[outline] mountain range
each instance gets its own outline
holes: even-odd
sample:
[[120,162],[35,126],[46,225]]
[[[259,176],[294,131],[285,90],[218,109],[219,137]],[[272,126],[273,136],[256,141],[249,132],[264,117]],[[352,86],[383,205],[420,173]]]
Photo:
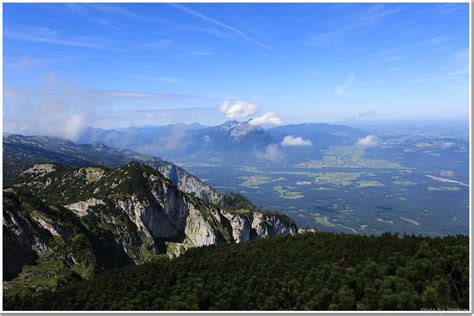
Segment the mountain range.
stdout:
[[156,157],[139,154],[131,150],[111,148],[102,144],[84,145],[79,145],[70,141],[58,138],[42,136],[9,135],[3,138],[3,175],[5,184],[11,182],[16,175],[25,170],[35,163],[58,163],[76,167],[95,165],[113,168],[132,161],[141,162],[158,170],[181,190],[212,203],[220,205],[225,202],[227,207],[231,203],[237,203],[248,208],[255,208],[252,203],[240,195],[219,192],[185,170],[174,164]]
[[[252,124],[248,121],[241,122],[235,121],[228,121],[221,125],[209,127],[197,124],[180,124],[161,126],[132,127],[118,130],[108,130],[96,128],[87,128],[79,137],[76,142],[82,144],[95,144],[100,143],[111,147],[131,149],[144,154],[154,155],[175,161],[188,162],[217,162],[227,164],[251,164],[274,163],[285,161],[295,162],[309,157],[313,158],[319,156],[320,150],[335,145],[354,144],[358,139],[367,135],[364,131],[343,125],[317,124],[303,124],[289,125],[266,129]],[[271,155],[278,150],[278,155]]]
[[113,149],[103,145],[78,145],[68,141],[48,137],[11,135],[4,138],[4,176],[8,177],[4,187],[3,216],[4,278],[5,288],[27,293],[44,289],[56,288],[69,283],[92,278],[108,269],[139,264],[156,260],[163,256],[177,257],[189,248],[222,243],[235,243],[287,234],[296,234],[298,229],[291,219],[285,215],[257,209],[253,204],[242,196],[230,193],[221,193],[179,167],[155,157],[140,155],[131,151]]
[[[300,230],[288,216],[260,209],[242,195],[219,191],[173,163],[127,149],[116,149],[100,143],[80,144],[53,137],[10,135],[3,138],[4,156],[3,221],[3,296],[6,309],[33,310],[132,310],[219,309],[223,310],[330,309],[352,310],[356,309],[417,310],[424,308],[469,308],[469,292],[468,237],[459,235],[438,238],[392,234],[370,235],[335,234],[309,230]],[[265,129],[246,123],[229,122],[219,127],[187,126],[191,134],[213,129],[222,147],[209,147],[197,158],[223,157],[231,149],[237,158],[252,154],[248,148],[258,151],[273,146],[293,157],[306,157],[313,149],[335,144],[352,145],[366,133],[349,127],[305,124]],[[299,146],[286,146],[293,143],[306,144]]]

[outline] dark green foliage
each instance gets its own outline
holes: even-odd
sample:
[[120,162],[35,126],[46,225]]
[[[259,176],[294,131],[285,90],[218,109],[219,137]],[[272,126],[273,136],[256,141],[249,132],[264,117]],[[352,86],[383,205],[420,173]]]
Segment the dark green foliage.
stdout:
[[228,192],[224,194],[223,199],[219,205],[218,206],[236,210],[241,209],[257,210],[257,207],[250,201],[241,194],[239,193]]
[[378,236],[360,236],[316,232],[250,242],[243,244],[228,244],[191,249],[179,258],[171,260],[161,259],[154,263],[111,271],[93,280],[76,283],[53,292],[40,293],[24,298],[5,294],[3,307],[7,310],[206,310],[419,310],[423,308],[443,309],[452,308],[468,309],[469,268],[468,257],[469,240],[467,236],[450,236],[439,238],[385,234]]
[[[241,194],[218,192],[180,167],[156,157],[139,154],[130,150],[110,148],[101,144],[90,145],[82,144],[76,144],[70,141],[52,137],[40,136],[9,135],[3,138],[3,159],[4,163],[3,174],[4,186],[12,184],[19,174],[37,163],[54,163],[63,165],[60,171],[65,172],[68,168],[72,173],[72,168],[88,166],[104,166],[99,169],[114,168],[135,161],[159,170],[168,170],[169,180],[176,185],[181,182],[182,178],[195,182],[197,191],[212,193],[218,196],[218,207],[229,209],[244,209],[257,210],[256,206]],[[51,196],[52,192],[44,191],[47,196],[57,198],[70,195],[68,190],[59,196]],[[213,202],[209,199],[204,198],[207,202]],[[68,185],[62,185],[66,190]],[[78,182],[84,180],[76,178]]]
[[[231,226],[222,215],[217,219],[215,214],[219,214],[216,206],[192,195],[179,191],[173,183],[152,167],[136,162],[130,162],[115,169],[93,166],[74,169],[65,165],[57,164],[39,164],[17,176],[11,186],[4,190],[4,260],[5,264],[4,275],[10,293],[20,296],[31,291],[52,290],[78,280],[87,280],[109,269],[154,261],[162,255],[171,254],[168,250],[166,242],[182,242],[185,237],[184,231],[168,238],[153,238],[144,234],[134,222],[134,214],[130,215],[117,206],[118,203],[137,203],[155,208],[158,215],[164,206],[157,202],[157,196],[163,195],[163,200],[181,202],[194,207],[216,235],[216,243],[233,242]],[[88,202],[86,201],[101,201],[89,206],[86,213],[75,213],[77,209],[69,205]],[[253,216],[252,211],[247,209],[237,211],[248,216]],[[45,274],[50,263],[52,275]],[[279,217],[284,222],[290,219],[283,215]],[[289,221],[295,231],[297,229],[293,222]]]

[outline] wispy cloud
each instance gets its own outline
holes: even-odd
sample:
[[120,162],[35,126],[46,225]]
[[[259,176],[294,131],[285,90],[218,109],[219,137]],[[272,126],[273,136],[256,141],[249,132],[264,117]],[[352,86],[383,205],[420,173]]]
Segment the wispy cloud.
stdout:
[[67,3],[63,5],[50,5],[50,7],[56,10],[59,8],[63,9],[66,8],[66,12],[76,15],[86,20],[103,27],[118,29],[117,25],[115,22],[115,20],[101,16],[95,13],[97,12],[91,13],[86,5],[77,3]]
[[[196,108],[190,108],[170,116],[175,109],[167,109],[167,103],[182,100],[190,100],[207,99],[201,96],[152,92],[147,92],[120,90],[95,90],[85,89],[63,78],[51,74],[40,80],[41,88],[33,89],[6,87],[4,91],[4,102],[8,110],[4,113],[6,118],[5,130],[9,132],[56,136],[74,140],[86,126],[92,126],[98,122],[115,126],[135,123],[148,122],[152,118],[144,113],[140,115],[125,115],[119,118],[113,115],[127,110],[133,112],[135,108],[128,108],[114,107],[115,104],[125,102],[134,103],[138,101],[149,102],[155,109],[154,113],[147,109],[146,112],[156,115],[161,111],[161,116],[155,118],[162,120],[178,119],[184,117],[191,120]],[[210,113],[206,113],[203,117],[208,117]],[[215,111],[215,109],[208,109],[207,111]]]
[[41,43],[57,45],[73,46],[77,47],[101,49],[106,49],[119,50],[111,47],[110,41],[105,38],[101,37],[77,36],[63,36],[60,32],[47,27],[38,27],[20,26],[13,29],[9,28],[4,31],[4,38],[7,38],[19,41]]
[[226,33],[214,28],[191,27],[189,26],[181,26],[180,29],[190,32],[199,32],[209,34],[215,36],[219,38],[230,38],[231,36],[227,33]]
[[309,43],[310,46],[320,47],[331,46],[337,41],[341,40],[353,31],[371,26],[394,14],[395,14],[401,11],[397,8],[389,9],[384,5],[377,4],[368,7],[364,10],[357,11],[356,13],[349,14],[345,16],[340,20],[333,23],[332,27],[335,31],[320,33],[312,36]]
[[169,5],[175,8],[200,19],[221,27],[226,29],[238,35],[248,41],[258,46],[268,50],[272,50],[269,46],[257,41],[249,36],[243,32],[233,27],[221,22],[200,13],[187,7],[180,4],[174,3],[170,3]]
[[334,92],[339,95],[348,96],[350,95],[348,91],[349,87],[352,85],[355,80],[355,78],[354,74],[349,74],[342,84],[341,82],[341,84],[335,88]]
[[184,54],[184,56],[210,56],[214,55],[214,51],[211,49],[197,49],[199,50],[194,50],[188,53]]
[[439,45],[446,41],[447,37],[443,36],[437,36],[428,39],[420,43],[422,44],[420,45],[433,46]]
[[401,56],[393,56],[386,59],[387,62],[399,61],[405,59],[405,57]]
[[166,49],[173,48],[178,46],[173,40],[167,39],[158,39],[158,40],[151,42],[145,43],[144,42],[143,47],[147,48],[158,49]]
[[150,17],[139,14],[131,10],[126,8],[122,5],[120,6],[109,4],[101,4],[95,3],[87,6],[89,7],[87,8],[92,8],[98,11],[104,12],[104,13],[116,15],[127,18],[132,19],[146,21],[153,21],[154,19]]
[[126,99],[174,99],[197,98],[206,98],[198,95],[172,94],[168,93],[144,92],[121,90],[102,90],[70,89],[65,91],[61,91],[54,89],[28,89],[12,88],[5,88],[5,98],[16,98],[39,97],[43,97],[60,93],[65,96],[69,95],[70,96],[99,97],[103,98]]
[[65,53],[54,52],[42,51],[28,51],[17,60],[15,61],[5,60],[5,67],[10,67],[16,69],[23,69],[30,68],[35,66],[50,65],[57,65],[61,63],[65,63],[80,59],[80,57],[71,54]]
[[396,72],[401,70],[401,68],[399,67],[391,67],[387,68],[387,71],[390,72]]
[[379,58],[385,56],[392,55],[390,54],[395,54],[399,52],[401,48],[400,46],[395,46],[393,47],[388,48],[372,53],[371,56],[374,57]]
[[[53,75],[47,75],[41,82],[43,88],[37,90],[33,97],[25,90],[5,89],[6,104],[10,104],[10,111],[6,112],[7,129],[14,132],[29,133],[62,137],[70,139],[75,139],[88,123],[93,122],[97,111],[103,104],[100,98],[91,95],[83,94],[81,88],[73,83],[59,78]],[[44,92],[54,91],[54,93],[46,93]],[[17,104],[22,106],[11,106]]]
[[255,151],[254,153],[257,159],[260,160],[272,162],[274,163],[283,162],[286,158],[284,153],[280,150],[280,146],[278,144],[272,143],[268,145],[267,145],[263,151]]
[[395,54],[391,54],[394,52],[393,51],[387,50],[387,52],[386,53],[378,52],[374,54],[371,55],[372,57],[369,63],[369,65],[391,64],[407,59],[403,56]]
[[469,9],[469,5],[467,3],[465,4],[455,4],[447,5],[441,10],[439,14],[442,15],[449,14],[456,11],[463,9],[467,10]]
[[[119,6],[117,5],[101,3],[85,4],[87,3],[68,3],[64,4],[69,13],[73,13],[82,17],[96,22],[104,26],[109,26],[113,21],[113,19],[107,19],[102,16],[98,16],[98,13],[108,16],[118,16],[124,18],[147,22],[152,22],[156,20],[156,19],[146,16],[137,13],[129,9],[122,5]],[[64,8],[61,4],[59,7],[55,5],[55,8]]]
[[361,112],[360,112],[356,114],[349,118],[351,120],[357,120],[371,118],[375,118],[376,116],[376,111],[372,110],[369,111]]
[[149,80],[154,81],[168,82],[170,83],[179,81],[175,78],[171,77],[159,77],[144,75],[131,75],[132,78],[139,79]]
[[24,56],[20,57],[18,61],[10,63],[5,62],[5,67],[10,67],[16,69],[20,69],[29,68],[33,66],[40,65],[44,63],[44,61],[39,59],[33,58],[27,55],[22,55]]
[[[99,115],[96,121],[97,126],[109,127],[111,128],[135,126],[145,125],[172,124],[187,122],[191,122],[211,116],[215,112],[215,108],[211,107],[178,107],[176,108],[166,108],[158,109],[154,108],[134,109],[107,109],[106,115]],[[167,148],[162,147],[160,153],[166,154]],[[166,141],[178,141],[172,137],[171,137]]]
[[449,56],[446,60],[447,65],[444,67],[431,72],[418,75],[415,79],[414,83],[425,83],[423,84],[442,83],[446,87],[450,89],[456,89],[460,88],[464,90],[468,88],[469,78],[469,49],[463,49]]
[[364,11],[358,12],[353,15],[353,20],[344,27],[343,27],[342,31],[348,31],[365,27],[376,23],[389,16],[400,12],[400,9],[396,8],[392,9],[388,9],[385,5],[381,5],[377,4],[379,5],[374,5],[369,7]]

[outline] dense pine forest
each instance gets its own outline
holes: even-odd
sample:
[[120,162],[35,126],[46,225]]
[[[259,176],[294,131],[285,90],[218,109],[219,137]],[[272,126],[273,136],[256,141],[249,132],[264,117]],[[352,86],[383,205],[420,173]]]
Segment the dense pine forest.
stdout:
[[27,296],[8,290],[4,292],[4,310],[378,310],[469,309],[469,269],[468,254],[469,240],[467,236],[449,236],[441,238],[388,234],[377,236],[363,236],[315,232],[307,232],[294,236],[285,236],[240,244],[228,244],[191,249],[176,259],[158,259],[153,263],[110,271],[92,280],[65,286],[54,292],[41,292]]

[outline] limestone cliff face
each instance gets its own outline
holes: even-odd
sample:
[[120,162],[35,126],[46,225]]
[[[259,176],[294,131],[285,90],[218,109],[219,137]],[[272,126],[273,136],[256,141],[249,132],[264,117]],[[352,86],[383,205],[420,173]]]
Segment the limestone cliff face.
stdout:
[[223,194],[217,191],[194,176],[182,169],[173,164],[165,162],[160,163],[162,164],[156,166],[156,169],[160,171],[163,175],[176,185],[178,189],[182,191],[190,194],[206,201],[213,203],[219,203],[223,198]]
[[[76,169],[54,164],[36,165],[19,175],[13,185],[4,191],[4,240],[5,266],[9,278],[19,274],[23,265],[34,265],[36,260],[63,260],[68,267],[91,266],[90,261],[95,262],[90,271],[94,271],[101,267],[117,267],[132,264],[138,264],[156,259],[162,253],[174,258],[189,248],[228,242],[244,242],[249,240],[272,237],[285,233],[294,234],[298,231],[295,224],[286,216],[245,210],[235,211],[226,210],[181,190],[155,169],[138,163],[130,163],[118,168],[87,167]],[[79,271],[84,268],[73,268]]]
[[289,223],[287,217],[286,219],[279,215],[273,215],[259,213],[255,213],[252,224],[252,228],[260,238],[271,237],[275,237],[275,236],[288,233],[293,235],[297,233],[297,229],[296,225]]
[[251,236],[252,222],[252,218],[245,216],[240,215],[227,212],[223,211],[223,215],[229,222],[230,226],[232,230],[232,237],[234,241],[238,243],[243,242],[250,240]]
[[250,240],[275,237],[275,236],[283,234],[289,234],[293,235],[297,233],[297,227],[290,219],[282,215],[270,214],[255,211],[248,214],[244,214],[225,212],[223,214],[229,222],[232,229],[233,240],[238,243]]
[[[11,208],[4,207],[3,212],[3,261],[4,266],[3,271],[4,279],[9,279],[16,275],[20,272],[23,265],[33,264],[39,254],[45,253],[47,249],[47,244],[50,234],[39,226],[26,215],[19,212],[11,211]],[[11,202],[13,207],[18,206],[20,202],[10,197],[10,192],[4,192],[4,202]]]
[[219,238],[218,238],[216,230],[212,227],[210,222],[204,217],[202,213],[197,210],[193,205],[190,204],[189,215],[186,222],[185,234],[194,246],[201,246],[215,244],[218,242]]
[[[89,145],[83,144],[79,145],[72,142],[57,138],[38,136],[9,135],[3,139],[4,149],[4,183],[13,184],[14,177],[26,170],[36,174],[47,172],[61,164],[73,167],[84,167],[76,170],[77,176],[83,178],[87,183],[99,181],[104,175],[104,168],[90,167],[83,166],[102,166],[110,168],[116,168],[132,161],[140,162],[157,170],[169,180],[181,191],[208,202],[221,206],[238,205],[244,208],[255,209],[254,205],[243,196],[230,193],[221,193],[180,167],[157,157],[144,155],[128,150],[110,148],[102,144]],[[38,171],[30,166],[33,162],[43,163],[36,165]],[[52,162],[47,164],[42,162]]]

